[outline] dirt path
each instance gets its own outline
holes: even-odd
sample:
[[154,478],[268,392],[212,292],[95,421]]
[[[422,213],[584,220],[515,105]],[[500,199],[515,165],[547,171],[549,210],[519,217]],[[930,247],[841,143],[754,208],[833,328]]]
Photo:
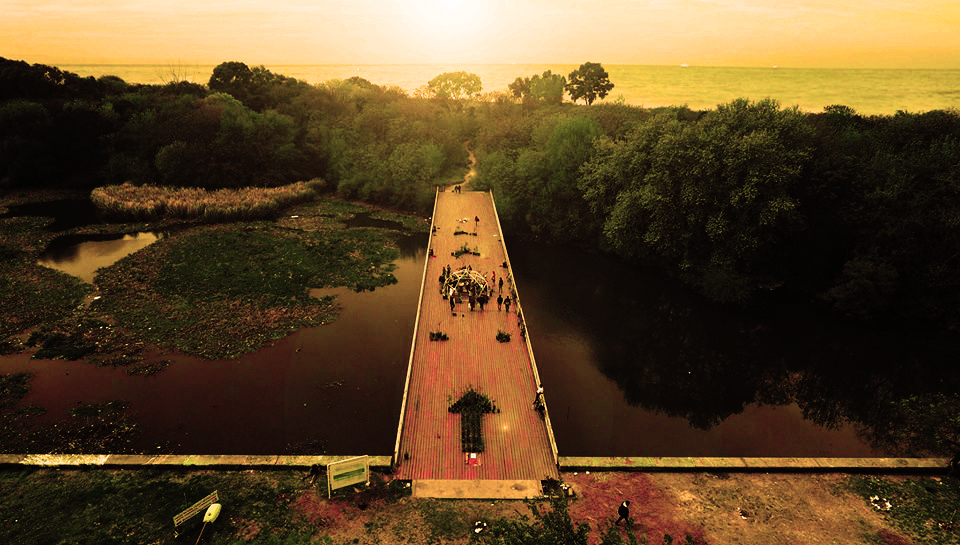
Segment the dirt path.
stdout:
[[599,543],[598,524],[615,517],[616,507],[625,499],[631,499],[631,514],[638,539],[645,534],[649,544],[660,544],[665,534],[672,536],[676,543],[683,543],[687,535],[693,536],[696,543],[723,544],[806,544],[910,544],[909,540],[898,534],[879,512],[843,488],[844,475],[658,473],[581,473],[577,475],[565,475],[565,481],[578,487],[582,493],[581,499],[571,504],[571,515],[575,521],[586,520],[593,528],[591,543]]
[[471,150],[467,149],[469,157],[468,166],[469,171],[465,174],[463,183],[465,186],[469,184],[476,175],[475,167],[476,163],[476,159],[474,154]]

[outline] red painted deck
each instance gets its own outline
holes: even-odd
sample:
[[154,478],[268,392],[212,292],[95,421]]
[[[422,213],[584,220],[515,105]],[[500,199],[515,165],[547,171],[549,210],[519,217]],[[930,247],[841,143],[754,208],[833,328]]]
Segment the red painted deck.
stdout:
[[[467,265],[484,274],[489,282],[492,272],[504,277],[504,297],[510,292],[506,269],[500,267],[507,259],[491,196],[486,192],[438,193],[434,221],[436,233],[430,238],[435,257],[428,257],[419,317],[411,356],[407,390],[401,420],[396,457],[397,474],[400,479],[461,479],[540,480],[559,477],[549,423],[532,406],[536,390],[535,367],[526,341],[521,335],[515,305],[509,313],[497,310],[495,299],[482,310],[471,311],[465,299],[452,315],[448,300],[441,297],[439,279],[442,268],[448,265],[454,270]],[[460,415],[449,413],[447,409],[470,386],[491,398],[502,412],[484,416],[485,451],[478,456],[479,464],[468,464],[460,442]],[[451,254],[465,243],[479,250],[481,256],[465,255],[455,259]],[[440,330],[450,336],[448,341],[429,341],[429,332]],[[512,334],[511,342],[501,343],[496,340],[498,329]],[[472,234],[476,228],[477,236],[453,234],[458,228]],[[479,227],[475,226],[474,217],[480,217]]]

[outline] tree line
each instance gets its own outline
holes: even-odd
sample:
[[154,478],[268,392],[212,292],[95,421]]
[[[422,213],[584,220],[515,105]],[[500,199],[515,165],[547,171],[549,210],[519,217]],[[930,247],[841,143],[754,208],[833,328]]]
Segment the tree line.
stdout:
[[[339,195],[422,213],[431,210],[434,188],[461,181],[470,147],[478,159],[475,188],[493,190],[505,228],[608,252],[664,270],[713,301],[742,304],[773,298],[812,301],[831,311],[858,321],[906,323],[955,331],[960,324],[960,115],[954,110],[866,117],[840,104],[809,114],[768,100],[738,99],[703,112],[680,106],[654,109],[597,101],[613,87],[601,65],[587,62],[567,77],[549,72],[518,78],[506,89],[483,94],[479,77],[465,73],[440,74],[414,95],[356,77],[313,85],[237,61],[216,66],[206,86],[178,80],[164,85],[129,84],[113,76],[86,78],[52,67],[0,58],[0,188],[83,187],[125,183],[209,188],[282,185],[321,177]],[[565,96],[588,103],[584,106],[564,102]]]

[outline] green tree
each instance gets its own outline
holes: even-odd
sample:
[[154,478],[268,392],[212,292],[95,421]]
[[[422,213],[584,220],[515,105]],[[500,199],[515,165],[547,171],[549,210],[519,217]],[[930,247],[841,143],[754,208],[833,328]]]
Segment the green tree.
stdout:
[[38,182],[51,172],[50,159],[54,127],[53,121],[48,111],[43,105],[33,102],[15,100],[0,106],[0,188]]
[[540,74],[536,74],[529,78],[519,77],[512,83],[507,86],[513,96],[525,103],[562,104],[566,80],[561,74],[553,74],[551,70],[547,70]]
[[810,153],[810,130],[797,108],[781,110],[775,100],[753,103],[740,99],[718,109],[696,122],[682,122],[668,112],[641,124],[623,143],[601,145],[599,154],[584,166],[580,184],[586,198],[596,212],[607,214],[604,230],[607,241],[622,255],[635,257],[654,251],[714,300],[729,302],[745,300],[754,288],[777,283],[763,274],[762,259],[782,238],[799,228],[798,202],[792,192]]
[[254,73],[245,63],[237,61],[230,61],[222,63],[214,68],[208,83],[209,90],[228,93],[235,96],[244,91],[249,84],[253,81]]
[[597,63],[586,62],[569,74],[565,88],[574,102],[583,98],[589,106],[598,98],[603,99],[614,88],[614,84],[610,82],[608,74],[601,64]]
[[513,97],[519,100],[523,100],[530,96],[530,77],[517,77],[512,83],[508,85],[508,89],[511,93]]
[[478,75],[462,71],[454,72],[443,73],[435,77],[428,82],[428,88],[433,95],[438,98],[449,98],[456,99],[467,98],[479,94],[482,89],[481,79]]
[[882,409],[883,416],[871,430],[870,441],[878,447],[908,453],[913,456],[953,456],[950,464],[952,472],[960,471],[960,396],[954,393],[926,393],[907,398],[890,404]]

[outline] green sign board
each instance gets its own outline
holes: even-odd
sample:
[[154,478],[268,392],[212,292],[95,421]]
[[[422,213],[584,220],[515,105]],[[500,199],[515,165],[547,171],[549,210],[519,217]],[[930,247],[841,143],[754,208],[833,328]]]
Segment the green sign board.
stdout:
[[367,455],[331,463],[327,467],[328,496],[332,495],[332,491],[339,488],[361,483],[367,483],[369,480],[369,460]]

